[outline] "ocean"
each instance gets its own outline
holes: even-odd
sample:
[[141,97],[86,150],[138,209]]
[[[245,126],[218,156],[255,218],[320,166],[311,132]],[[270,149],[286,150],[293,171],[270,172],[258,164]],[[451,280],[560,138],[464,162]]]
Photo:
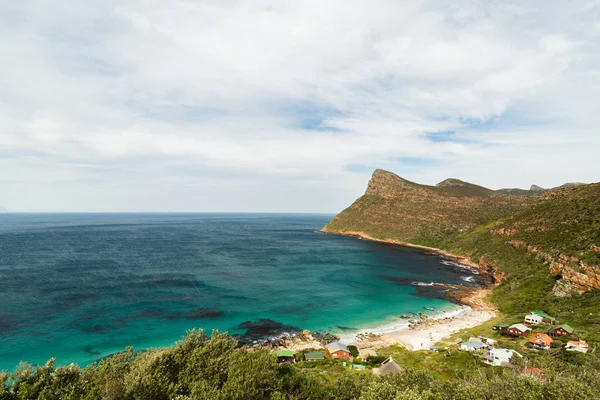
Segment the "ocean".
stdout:
[[57,365],[76,363],[82,366],[130,346],[139,349],[172,345],[191,328],[202,328],[209,332],[215,329],[239,335],[245,340],[301,329],[343,333],[406,322],[398,318],[401,314],[422,312],[430,315],[455,310],[457,306],[447,301],[431,283],[474,284],[474,272],[421,250],[318,233],[333,215],[257,214],[0,214],[0,369],[13,370],[21,360],[40,365],[55,356]]

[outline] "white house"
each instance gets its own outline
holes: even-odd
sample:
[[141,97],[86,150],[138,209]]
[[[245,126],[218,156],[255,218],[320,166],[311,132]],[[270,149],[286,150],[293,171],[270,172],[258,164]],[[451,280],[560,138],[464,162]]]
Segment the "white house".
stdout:
[[484,362],[493,366],[505,366],[510,364],[510,359],[514,356],[522,357],[523,356],[514,350],[508,349],[504,349],[492,349],[487,352],[484,356]]
[[565,346],[565,350],[568,351],[575,351],[583,353],[587,353],[588,349],[588,344],[584,341],[568,341],[567,345]]
[[466,342],[460,343],[459,350],[464,351],[468,351],[472,352],[483,349],[487,347],[486,345],[478,341],[470,341]]
[[533,313],[525,316],[524,321],[525,324],[536,325],[540,325],[544,323],[544,319],[543,316],[534,314]]
[[496,345],[497,341],[493,339],[484,337],[482,336],[478,336],[477,339],[482,343],[487,345],[492,346]]

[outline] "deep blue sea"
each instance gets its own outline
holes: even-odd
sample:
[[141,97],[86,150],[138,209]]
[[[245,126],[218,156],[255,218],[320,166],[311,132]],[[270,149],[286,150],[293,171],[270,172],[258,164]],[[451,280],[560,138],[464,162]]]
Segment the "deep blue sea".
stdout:
[[171,345],[192,328],[217,329],[235,334],[272,334],[279,330],[304,329],[339,332],[354,328],[367,328],[397,321],[399,315],[410,312],[433,313],[424,307],[434,307],[436,312],[454,308],[437,291],[422,285],[430,282],[463,283],[472,279],[472,272],[453,266],[439,257],[419,250],[318,233],[333,215],[199,214],[0,214],[0,369],[13,370],[21,360],[40,365],[53,356],[59,365],[75,362],[82,366],[131,345],[138,349]]

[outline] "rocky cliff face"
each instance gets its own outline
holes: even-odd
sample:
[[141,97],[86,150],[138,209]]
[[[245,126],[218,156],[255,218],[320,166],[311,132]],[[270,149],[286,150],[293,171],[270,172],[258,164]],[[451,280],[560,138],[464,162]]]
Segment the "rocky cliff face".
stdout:
[[435,186],[422,185],[404,179],[388,171],[376,170],[369,182],[366,192],[349,207],[336,216],[323,230],[329,232],[342,233],[358,233],[382,240],[398,241],[450,250],[462,255],[478,255],[479,260],[491,260],[485,264],[494,265],[494,273],[506,274],[507,279],[518,274],[518,266],[513,265],[515,256],[509,248],[521,250],[524,264],[526,252],[547,264],[546,274],[558,277],[552,292],[557,296],[567,296],[600,288],[600,184],[584,185],[569,185],[557,190],[546,190],[533,185],[531,190],[505,189],[495,191],[456,179],[448,179]]

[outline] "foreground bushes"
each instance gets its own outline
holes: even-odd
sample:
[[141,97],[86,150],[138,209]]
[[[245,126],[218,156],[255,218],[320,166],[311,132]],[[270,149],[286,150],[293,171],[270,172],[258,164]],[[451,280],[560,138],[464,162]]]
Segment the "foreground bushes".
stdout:
[[333,368],[325,373],[321,371],[302,370],[288,364],[278,365],[273,355],[264,349],[252,352],[237,348],[236,340],[215,331],[209,339],[201,330],[191,332],[173,348],[154,350],[138,353],[130,349],[82,369],[75,366],[55,367],[52,359],[45,366],[35,367],[23,364],[12,374],[0,373],[0,400],[27,399],[176,399],[180,400],[195,399],[217,400],[234,399],[358,399],[362,400],[419,399],[564,399],[600,399],[600,362],[593,356],[588,357],[585,363],[577,367],[545,370],[542,379],[523,378],[508,368],[495,375],[483,373],[471,378],[449,382],[439,381],[423,371],[407,370],[398,374],[375,376],[368,373],[357,373],[340,368]]

